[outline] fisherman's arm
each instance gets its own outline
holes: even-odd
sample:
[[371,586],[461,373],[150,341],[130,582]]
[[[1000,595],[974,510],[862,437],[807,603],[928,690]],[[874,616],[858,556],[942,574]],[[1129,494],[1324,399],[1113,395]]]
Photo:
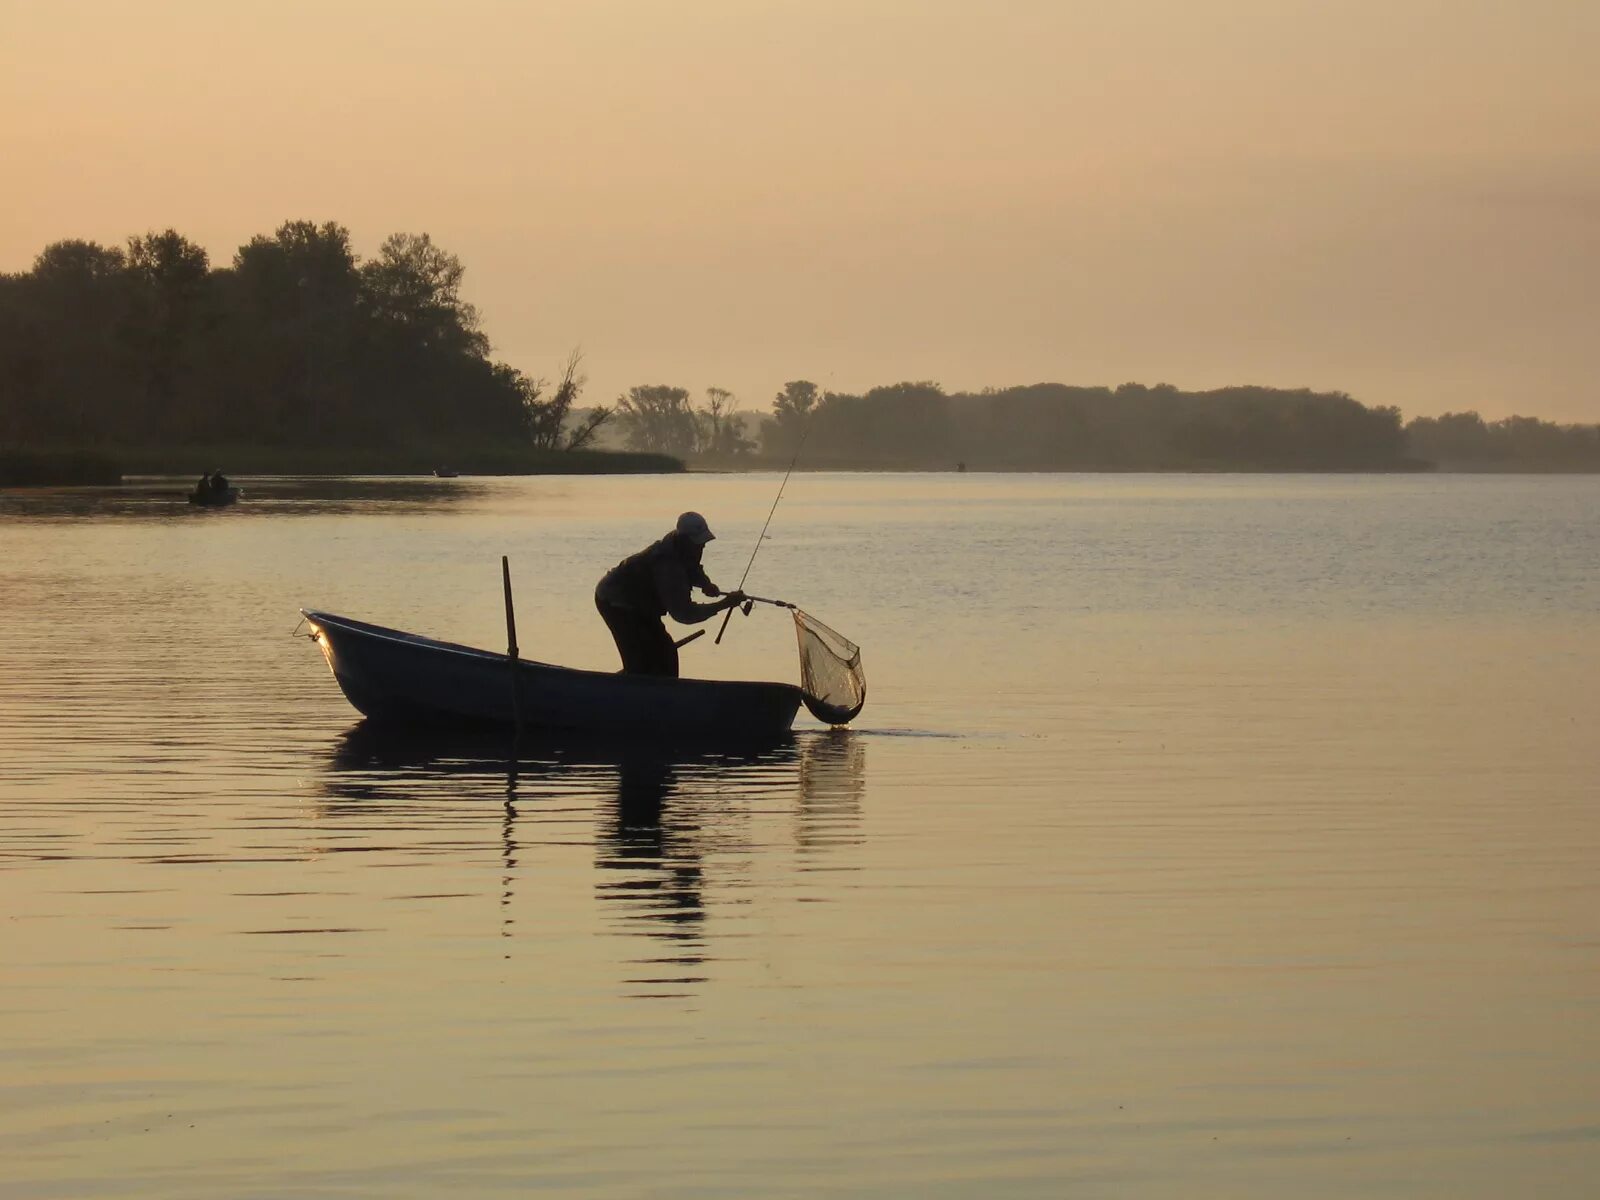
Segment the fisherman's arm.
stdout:
[[738,603],[737,593],[722,597],[714,603],[704,604],[693,601],[690,594],[690,581],[688,572],[676,564],[666,562],[656,566],[655,577],[658,592],[668,614],[680,624],[697,624]]
[[696,563],[689,569],[690,575],[690,583],[708,595],[715,597],[721,596],[722,592],[709,578],[702,564]]

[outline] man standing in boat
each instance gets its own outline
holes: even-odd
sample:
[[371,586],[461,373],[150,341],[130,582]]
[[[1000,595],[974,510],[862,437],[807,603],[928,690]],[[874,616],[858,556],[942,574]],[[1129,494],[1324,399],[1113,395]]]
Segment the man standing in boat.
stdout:
[[[679,672],[677,648],[661,620],[664,614],[683,624],[697,624],[744,601],[741,591],[724,595],[709,579],[700,561],[706,544],[715,538],[702,515],[686,512],[679,516],[674,530],[645,549],[623,560],[603,576],[595,591],[595,604],[616,642],[625,673],[677,678]],[[698,603],[691,598],[691,587],[717,599],[715,603]]]

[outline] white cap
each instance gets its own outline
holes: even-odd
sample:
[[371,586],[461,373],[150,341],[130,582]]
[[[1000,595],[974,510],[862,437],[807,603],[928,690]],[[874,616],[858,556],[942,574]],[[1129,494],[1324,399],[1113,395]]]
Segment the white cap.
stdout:
[[705,519],[700,513],[690,511],[682,513],[678,518],[676,524],[676,533],[697,545],[703,545],[715,539],[715,535],[711,532]]

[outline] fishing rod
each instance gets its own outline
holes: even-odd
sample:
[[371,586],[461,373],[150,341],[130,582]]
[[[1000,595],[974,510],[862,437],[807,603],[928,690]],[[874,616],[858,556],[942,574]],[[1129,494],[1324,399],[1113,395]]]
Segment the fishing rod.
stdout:
[[[793,456],[758,537],[736,591],[741,591],[765,537],[767,529],[782,497],[789,478],[797,462],[815,417],[816,409],[813,410],[805,425]],[[724,619],[714,641],[716,645],[720,644],[732,615],[733,606],[725,611]],[[745,611],[748,616],[749,607],[746,603]],[[773,601],[762,601],[766,603],[782,603]]]

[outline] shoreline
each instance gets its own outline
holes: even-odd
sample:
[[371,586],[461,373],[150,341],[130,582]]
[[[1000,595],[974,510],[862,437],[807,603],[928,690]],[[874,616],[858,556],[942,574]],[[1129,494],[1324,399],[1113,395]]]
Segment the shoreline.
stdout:
[[[735,462],[682,460],[671,456],[611,450],[554,451],[462,449],[456,454],[421,451],[362,451],[209,446],[171,449],[133,448],[108,451],[38,450],[0,452],[0,488],[127,486],[141,480],[182,480],[222,467],[231,477],[433,477],[442,468],[464,478],[567,475],[701,474],[718,475],[787,471],[789,461],[763,458]],[[1491,463],[1410,461],[1389,465],[1305,466],[1266,463],[1161,465],[872,463],[857,460],[795,463],[797,473],[899,474],[1180,475],[1596,475],[1600,467],[1553,463],[1503,462]]]
[[677,474],[687,470],[683,461],[673,456],[609,450],[556,451],[517,446],[503,447],[464,445],[370,449],[233,445],[199,445],[174,447],[46,447],[0,450],[0,487],[114,486],[131,477],[194,478],[220,469],[230,476],[337,476],[358,475],[430,476],[441,470],[476,476]]

